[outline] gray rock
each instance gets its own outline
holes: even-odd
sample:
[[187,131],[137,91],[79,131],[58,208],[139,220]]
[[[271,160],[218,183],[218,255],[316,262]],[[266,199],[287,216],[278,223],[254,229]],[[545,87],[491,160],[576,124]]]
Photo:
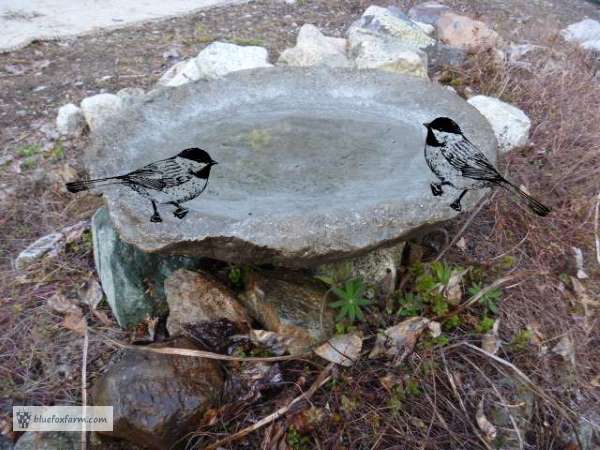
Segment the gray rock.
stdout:
[[13,450],[76,450],[80,448],[81,444],[80,439],[81,434],[74,432],[37,432],[27,431],[18,439]]
[[113,94],[104,93],[84,98],[81,103],[81,108],[86,121],[91,130],[94,131],[109,119],[119,114],[123,108],[123,102],[121,97]]
[[531,121],[523,111],[514,106],[495,98],[481,95],[477,95],[468,99],[468,103],[474,106],[489,122],[492,127],[498,143],[499,151],[503,152],[507,152],[516,147],[525,145],[527,142],[531,125]]
[[284,50],[280,57],[278,62],[292,66],[311,66],[319,64],[323,64],[332,67],[349,67],[351,64],[346,55],[346,49],[347,41],[342,38],[327,37],[321,33],[319,29],[315,26],[310,24],[304,24],[300,30],[297,38],[297,42],[295,47]]
[[39,260],[43,257],[50,253],[57,254],[65,236],[61,233],[52,233],[37,240],[20,253],[16,259],[15,266],[18,270],[23,270],[25,269],[34,262]]
[[63,135],[72,136],[80,135],[85,128],[85,119],[81,109],[75,105],[71,103],[63,106],[59,109],[56,121],[56,126],[59,133]]
[[181,61],[173,66],[159,79],[158,84],[163,86],[176,87],[191,82],[199,80],[201,76],[197,65],[194,59],[189,59],[191,60]]
[[584,49],[600,51],[600,22],[592,19],[584,19],[584,20],[570,25],[561,31],[561,34],[565,40],[579,43]]
[[[126,350],[99,378],[94,384],[91,394],[95,405],[113,405],[113,432],[100,432],[110,436],[123,439],[133,444],[161,450],[171,448],[182,438],[184,443],[186,434],[194,430],[209,407],[216,406],[223,388],[223,378],[217,363],[210,359],[152,353],[136,350]],[[167,344],[173,347],[195,349],[193,345],[185,339],[178,339]]]
[[408,16],[414,21],[420,22],[432,25],[436,25],[441,15],[446,12],[450,11],[449,7],[441,4],[434,1],[430,1],[414,6],[408,11]]
[[102,208],[96,212],[92,220],[92,227],[95,264],[104,291],[112,311],[120,326],[127,328],[134,326],[148,317],[166,315],[168,309],[164,289],[164,280],[170,276],[174,271],[180,268],[198,269],[202,265],[200,260],[183,257],[165,257],[160,255],[144,253],[133,246],[121,240],[113,227],[106,209]]
[[357,28],[350,31],[348,37],[350,45],[350,53],[354,60],[355,64],[358,69],[375,69],[427,78],[428,62],[426,53],[416,48],[405,45],[399,41],[394,39],[382,38],[365,31],[361,28]]
[[241,329],[248,328],[251,322],[244,308],[237,300],[234,293],[216,279],[206,273],[179,269],[166,279],[164,285],[167,300],[169,307],[169,314],[167,322],[167,328],[171,336],[182,334],[186,329],[186,325],[192,325],[205,321],[211,322],[221,319],[226,319],[238,325]]
[[[327,309],[323,309],[323,305],[326,300],[327,289],[312,279],[303,277],[293,272],[278,272],[266,274],[252,273],[245,279],[245,292],[239,298],[251,315],[266,329],[274,332],[285,339],[290,354],[299,354],[309,351],[311,347],[327,339],[333,334],[334,328],[333,314]],[[322,325],[321,314],[323,310]]]
[[[151,204],[127,188],[108,188],[105,192],[113,222],[124,240],[145,251],[210,257],[231,262],[268,263],[294,267],[305,267],[353,256],[417,232],[424,227],[457,216],[448,205],[448,198],[432,197],[429,185],[434,178],[425,163],[422,151],[425,135],[424,122],[442,114],[455,118],[476,145],[494,162],[496,157],[496,140],[485,118],[459,97],[430,82],[418,78],[377,71],[356,71],[341,69],[280,67],[232,73],[222,80],[203,81],[148,94],[141,105],[116,118],[100,133],[93,134],[93,144],[86,149],[84,160],[92,177],[119,174],[172,155],[178,150],[197,144],[209,150],[219,164],[213,171],[208,189],[202,196],[185,204],[191,210],[183,221],[164,213],[164,223],[150,223]],[[473,192],[466,196],[463,206],[468,211],[485,192]]]
[[145,92],[142,88],[128,87],[130,88],[125,88],[118,91],[116,95],[122,99],[122,106],[126,107],[135,105],[135,103],[141,100],[145,94]]

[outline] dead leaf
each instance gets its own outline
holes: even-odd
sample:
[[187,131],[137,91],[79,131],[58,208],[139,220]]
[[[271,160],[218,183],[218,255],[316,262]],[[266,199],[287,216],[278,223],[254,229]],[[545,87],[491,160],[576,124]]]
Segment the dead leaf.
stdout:
[[104,295],[102,288],[98,282],[94,277],[91,277],[79,291],[79,296],[82,302],[90,307],[94,311],[102,299]]
[[468,271],[468,269],[464,271],[455,271],[451,276],[446,286],[441,289],[443,289],[443,293],[449,303],[456,306],[461,302],[463,294],[462,285],[461,283],[464,276]]
[[573,365],[575,365],[575,356],[574,345],[570,336],[567,334],[562,337],[559,341],[552,349],[553,352],[559,355],[567,362],[569,362]]
[[334,336],[325,343],[315,349],[314,351],[317,355],[326,360],[337,364],[349,367],[353,365],[359,358],[362,347],[362,337],[355,333],[351,333],[352,334],[338,335]]
[[76,305],[74,300],[70,300],[66,298],[63,294],[57,292],[47,300],[47,306],[52,310],[58,313],[63,314],[76,314],[82,317],[83,313],[80,307]]
[[394,387],[399,386],[397,385],[402,385],[402,379],[398,376],[391,373],[387,375],[378,379],[383,388],[389,393],[391,393]]
[[583,262],[583,254],[580,248],[575,247],[571,247],[573,251],[575,258],[576,265],[577,271],[577,278],[582,279],[586,279],[589,277],[588,276],[584,269]]
[[467,248],[467,244],[465,239],[466,238],[462,237],[457,241],[456,245],[460,250],[464,252]]
[[598,375],[593,378],[590,383],[591,383],[592,386],[600,388],[600,375]]
[[478,406],[476,417],[476,421],[480,429],[484,434],[485,439],[489,442],[493,441],[497,435],[497,430],[495,426],[489,421],[485,415],[484,410],[484,401],[483,397]]
[[600,307],[600,301],[592,299],[583,285],[578,279],[574,277],[570,277],[575,292],[577,296],[577,301],[583,306],[584,312],[584,329],[588,335],[593,329],[593,313],[589,307]]
[[375,358],[384,355],[394,358],[397,365],[401,363],[403,359],[411,353],[419,337],[432,321],[423,317],[413,317],[387,329],[378,334],[375,345],[368,358]]
[[500,319],[497,319],[494,324],[491,330],[482,336],[482,349],[487,352],[492,354],[496,354],[500,347],[500,341],[498,337],[498,332]]
[[436,321],[430,321],[428,325],[428,327],[431,337],[434,338],[439,337],[442,333],[441,323],[440,323]]
[[81,335],[85,335],[87,328],[87,323],[85,317],[82,315],[74,313],[68,313],[64,318],[63,323],[63,327],[70,330],[75,332]]
[[101,323],[105,326],[113,326],[114,324],[113,322],[104,311],[95,309],[93,309],[92,312],[95,317],[100,320]]

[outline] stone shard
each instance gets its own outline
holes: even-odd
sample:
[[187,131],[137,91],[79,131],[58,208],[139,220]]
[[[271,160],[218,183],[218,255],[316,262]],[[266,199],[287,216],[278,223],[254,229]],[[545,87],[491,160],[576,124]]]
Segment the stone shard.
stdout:
[[25,269],[34,262],[40,259],[46,255],[53,252],[57,254],[64,238],[64,233],[51,233],[35,241],[19,254],[15,261],[15,267],[19,270],[23,270]]
[[493,97],[489,97],[481,95],[477,95],[468,99],[468,103],[474,106],[487,119],[491,126],[498,142],[499,151],[503,152],[507,152],[516,147],[525,145],[527,142],[531,125],[531,121],[523,111],[516,107]]
[[[138,350],[129,349],[124,351],[116,361],[110,365],[94,384],[91,392],[94,405],[113,405],[114,430],[100,433],[125,440],[131,443],[159,450],[171,448],[196,427],[209,407],[217,406],[223,387],[224,380],[218,364],[214,360],[185,356],[160,354]],[[189,341],[181,338],[169,343],[169,347],[196,349]]]
[[228,43],[218,42],[214,42],[201,51],[194,60],[199,70],[200,78],[205,79],[213,79],[222,77],[232,72],[250,69],[270,67],[272,66],[268,61],[268,53],[265,48],[256,46],[240,46]]
[[[135,108],[129,108],[92,136],[93,142],[83,157],[91,178],[121,174],[173,155],[189,146],[205,147],[220,164],[213,169],[207,190],[198,198],[184,204],[190,211],[183,220],[164,213],[162,223],[150,223],[151,203],[126,187],[109,187],[104,190],[113,223],[124,240],[147,252],[209,257],[236,263],[268,263],[292,267],[307,267],[359,255],[384,244],[420,233],[421,228],[453,218],[457,213],[448,206],[448,198],[432,197],[429,184],[434,179],[423,158],[425,129],[421,124],[441,115],[452,117],[493,163],[496,158],[496,140],[486,119],[458,96],[426,80],[379,71],[318,67],[307,68],[281,67],[235,72],[219,80],[200,81],[171,89],[161,89],[148,93]],[[471,209],[485,191],[467,194],[462,208]],[[170,212],[173,207],[159,205],[159,209]]]
[[184,269],[179,269],[166,279],[164,284],[166,296],[169,307],[169,316],[167,322],[167,328],[171,336],[175,336],[185,331],[186,325],[192,325],[205,321],[211,322],[221,319],[226,319],[242,327],[249,328],[250,322],[245,310],[235,297],[234,293],[216,279],[206,273],[200,272],[194,272]]
[[295,47],[286,49],[281,55],[278,62],[292,66],[311,66],[321,64],[333,67],[349,67],[351,64],[346,55],[346,50],[347,40],[340,38],[328,37],[322,34],[316,26],[309,24],[305,24],[301,28],[297,38],[297,43]]
[[254,318],[266,329],[274,332],[286,339],[286,344],[291,354],[299,354],[308,351],[313,345],[321,342],[333,334],[334,322],[332,312],[323,308],[323,304],[326,300],[327,290],[313,280],[304,278],[292,273],[277,272],[266,276],[256,273],[251,273],[245,281],[246,290],[240,299]]
[[102,286],[112,311],[120,326],[124,328],[132,327],[149,317],[162,316],[167,314],[167,304],[163,285],[165,280],[176,270],[180,268],[197,269],[201,267],[203,261],[197,259],[173,256],[165,257],[161,255],[144,253],[132,245],[128,244],[120,239],[110,220],[108,211],[104,208],[97,211],[92,220],[92,228],[95,264]]

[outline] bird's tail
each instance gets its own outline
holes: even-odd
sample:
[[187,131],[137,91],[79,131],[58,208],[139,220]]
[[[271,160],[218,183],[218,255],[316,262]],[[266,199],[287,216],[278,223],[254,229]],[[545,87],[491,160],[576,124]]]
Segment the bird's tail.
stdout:
[[528,194],[518,187],[507,181],[501,185],[513,193],[514,193],[522,200],[526,203],[529,208],[536,214],[543,217],[547,215],[551,212],[551,209],[540,202]]
[[73,182],[66,183],[66,188],[70,193],[75,193],[88,190],[93,187],[98,185],[103,186],[114,184],[120,184],[121,180],[117,177],[110,177],[108,178],[104,178],[89,180],[80,180]]

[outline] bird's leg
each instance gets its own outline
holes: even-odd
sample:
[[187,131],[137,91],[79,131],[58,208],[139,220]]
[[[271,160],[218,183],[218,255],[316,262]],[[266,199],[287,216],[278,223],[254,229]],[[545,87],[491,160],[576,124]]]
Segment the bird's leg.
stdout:
[[153,214],[150,219],[150,221],[155,223],[162,222],[162,219],[159,214],[158,211],[156,203],[154,200],[151,200],[153,209]]
[[440,196],[443,194],[442,183],[431,183],[430,185],[433,196]]
[[468,189],[464,189],[459,196],[454,202],[450,204],[450,207],[459,212],[462,210],[461,201],[464,196],[468,191]]
[[187,215],[188,211],[189,210],[183,207],[177,202],[171,202],[172,206],[173,204],[177,209],[173,212],[174,216],[180,219],[182,219]]

